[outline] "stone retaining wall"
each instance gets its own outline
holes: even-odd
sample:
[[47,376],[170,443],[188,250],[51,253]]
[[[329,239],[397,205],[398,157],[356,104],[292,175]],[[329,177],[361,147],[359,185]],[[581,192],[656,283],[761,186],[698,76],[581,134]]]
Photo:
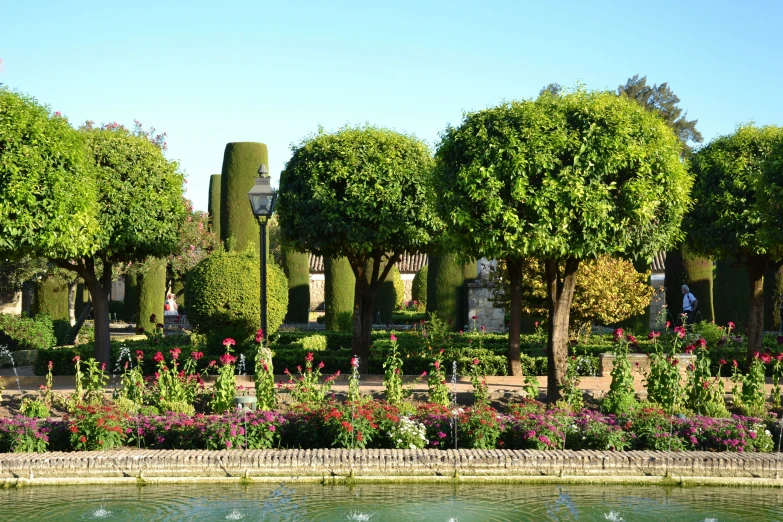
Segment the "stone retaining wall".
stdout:
[[677,481],[703,479],[727,479],[731,483],[783,486],[783,454],[629,451],[623,452],[581,451],[490,450],[344,450],[339,449],[218,451],[184,450],[140,450],[125,449],[116,451],[30,454],[0,454],[0,485],[61,483],[108,479],[169,480],[180,478],[183,482],[199,478],[229,479],[339,480],[359,478],[387,480],[438,480],[449,478],[526,482],[549,478],[553,480],[588,479],[593,482],[636,482],[655,479]]

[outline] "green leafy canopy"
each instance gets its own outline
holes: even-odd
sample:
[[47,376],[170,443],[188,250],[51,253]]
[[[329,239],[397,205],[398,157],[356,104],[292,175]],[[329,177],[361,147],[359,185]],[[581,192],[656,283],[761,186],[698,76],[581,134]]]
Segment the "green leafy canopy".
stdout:
[[284,241],[298,249],[329,257],[349,256],[360,264],[374,252],[420,251],[428,245],[437,222],[429,204],[431,193],[428,176],[431,166],[431,156],[425,144],[415,138],[392,131],[369,127],[346,127],[332,134],[320,133],[306,139],[293,149],[293,155],[281,175],[278,211]]
[[487,110],[466,114],[460,126],[446,129],[436,155],[436,182],[439,189],[439,212],[450,228],[450,237],[466,256],[495,258],[586,259],[609,253],[649,257],[680,238],[680,222],[687,209],[691,180],[679,157],[680,142],[660,118],[624,97],[607,92],[578,91],[566,94],[543,93],[534,101],[509,102]]

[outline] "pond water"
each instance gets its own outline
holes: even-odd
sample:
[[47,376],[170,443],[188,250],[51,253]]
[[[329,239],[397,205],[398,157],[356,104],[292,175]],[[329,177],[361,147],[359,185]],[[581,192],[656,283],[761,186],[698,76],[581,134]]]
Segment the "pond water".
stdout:
[[132,487],[119,486],[107,487],[36,487],[0,490],[0,521],[70,521],[93,520],[118,521],[340,521],[400,522],[417,521],[459,522],[530,521],[624,521],[687,522],[768,521],[783,520],[783,490],[767,488],[710,488],[706,487],[672,488],[644,486],[435,485],[431,484],[335,486],[280,484],[276,485],[179,485]]

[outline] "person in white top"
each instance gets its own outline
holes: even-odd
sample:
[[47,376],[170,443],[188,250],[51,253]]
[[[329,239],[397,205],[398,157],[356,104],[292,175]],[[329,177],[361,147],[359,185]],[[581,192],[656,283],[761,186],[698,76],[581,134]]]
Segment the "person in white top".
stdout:
[[176,304],[174,293],[169,293],[165,302],[164,307],[164,316],[175,316],[179,315],[177,302]]
[[697,309],[698,305],[698,301],[696,297],[690,292],[688,285],[682,285],[681,289],[683,296],[683,308],[682,306],[683,314],[687,314],[686,324],[693,324],[694,320],[695,313]]

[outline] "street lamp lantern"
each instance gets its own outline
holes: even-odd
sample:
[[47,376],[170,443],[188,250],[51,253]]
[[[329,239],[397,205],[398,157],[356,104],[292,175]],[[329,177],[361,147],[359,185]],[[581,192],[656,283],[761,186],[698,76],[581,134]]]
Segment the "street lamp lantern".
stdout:
[[266,246],[266,224],[273,214],[278,193],[271,186],[271,182],[266,165],[262,163],[258,170],[258,175],[253,186],[248,193],[252,211],[260,226],[260,322],[265,338],[268,338],[267,323],[266,263],[267,259]]
[[271,178],[269,177],[266,165],[262,164],[258,170],[259,177],[255,178],[255,184],[248,193],[248,195],[253,213],[259,221],[263,220],[265,221],[272,217],[277,197],[277,193],[271,186]]

